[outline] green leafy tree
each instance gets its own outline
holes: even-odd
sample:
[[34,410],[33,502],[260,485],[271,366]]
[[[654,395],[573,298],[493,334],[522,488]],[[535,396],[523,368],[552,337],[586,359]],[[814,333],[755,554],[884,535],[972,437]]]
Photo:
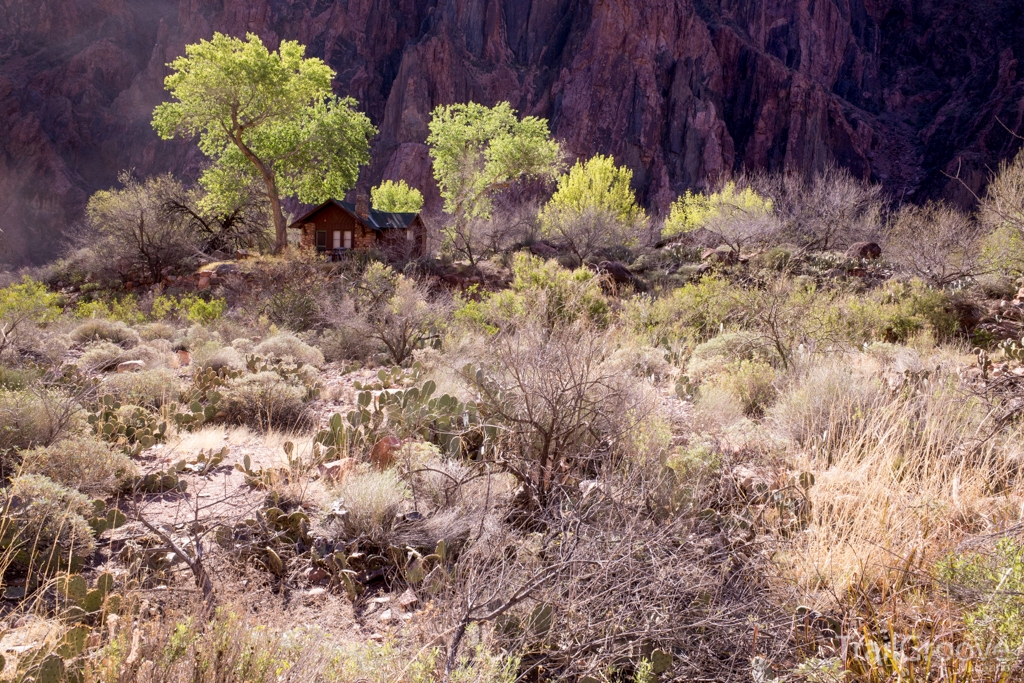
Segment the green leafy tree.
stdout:
[[981,199],[978,211],[979,222],[990,232],[985,244],[986,257],[998,269],[1016,275],[1024,271],[1024,149],[1013,160],[1002,162],[987,188],[985,196]]
[[420,213],[424,200],[422,193],[417,189],[410,186],[403,180],[396,181],[386,180],[376,187],[371,189],[371,197],[373,208],[379,211],[402,213]]
[[728,182],[720,191],[709,194],[687,192],[672,205],[669,216],[664,225],[663,233],[667,238],[694,232],[700,229],[709,231],[738,253],[744,244],[768,237],[779,229],[772,201],[762,196],[750,187],[738,188],[735,183]]
[[60,316],[59,295],[49,292],[43,284],[26,277],[19,283],[0,289],[0,355],[9,347],[17,347],[21,338],[20,336],[26,326],[33,324],[45,324]]
[[208,193],[207,202],[234,206],[255,180],[263,185],[275,228],[275,253],[287,247],[287,227],[281,203],[282,197],[294,196],[304,203],[315,203],[343,194],[356,183],[360,165],[369,162],[369,139],[377,132],[366,116],[355,110],[356,100],[334,96],[330,85],[335,73],[321,60],[305,57],[305,48],[295,41],[282,41],[278,52],[270,52],[253,33],[245,41],[217,33],[212,40],[186,46],[186,55],[169,64],[173,72],[164,81],[174,100],[157,106],[152,125],[164,139],[199,136],[200,149],[213,161],[200,180]]
[[632,172],[629,168],[617,166],[613,157],[596,155],[584,163],[578,162],[568,172],[559,178],[556,192],[539,215],[544,236],[560,239],[581,263],[601,249],[617,246],[633,247],[637,242],[637,233],[646,216],[637,203],[631,186]]
[[473,103],[439,106],[433,112],[427,140],[433,162],[434,174],[444,200],[444,210],[453,217],[445,232],[445,247],[475,264],[480,248],[479,219],[490,219],[495,196],[518,181],[537,178],[552,178],[558,173],[560,152],[559,144],[551,138],[547,120],[534,117],[518,118],[516,113],[506,101],[493,107]]

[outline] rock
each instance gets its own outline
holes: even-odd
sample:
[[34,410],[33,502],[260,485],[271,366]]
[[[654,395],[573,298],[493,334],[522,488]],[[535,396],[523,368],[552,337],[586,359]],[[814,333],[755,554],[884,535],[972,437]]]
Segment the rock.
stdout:
[[322,478],[335,482],[340,482],[344,480],[350,472],[354,470],[358,463],[356,459],[351,457],[347,457],[320,465],[319,470]]
[[168,170],[194,177],[199,167],[193,141],[160,142],[149,124],[154,106],[165,99],[163,65],[184,52],[184,46],[216,30],[235,37],[255,32],[274,46],[283,38],[298,38],[337,71],[336,92],[356,97],[378,127],[368,177],[401,177],[426,190],[428,211],[441,205],[424,142],[431,110],[438,104],[472,98],[482,102],[512,101],[524,112],[549,118],[554,136],[581,158],[600,151],[628,161],[646,205],[664,211],[681,188],[706,186],[740,168],[810,172],[835,159],[859,177],[882,177],[893,195],[952,196],[958,183],[943,173],[961,158],[960,174],[978,191],[988,168],[1017,149],[1012,135],[994,135],[1003,120],[1020,131],[1020,122],[1009,115],[1024,94],[1018,2],[993,0],[934,0],[905,7],[893,2],[622,0],[588,2],[458,0],[385,0],[254,3],[168,0],[146,4],[97,0],[19,2],[0,22],[0,44],[5,45],[0,85],[6,127],[0,141],[0,215],[4,216],[5,246],[16,258],[42,260],[53,254],[53,243],[41,237],[80,220],[90,193],[116,184],[116,171],[134,166],[141,178]]
[[538,241],[529,245],[529,250],[532,254],[541,258],[548,259],[556,258],[559,254],[558,250],[548,243],[543,241]]
[[146,367],[144,361],[140,360],[131,360],[117,364],[117,373],[137,372],[142,370]]
[[720,246],[715,249],[707,249],[702,253],[701,260],[707,262],[717,262],[725,264],[734,264],[738,262],[738,256],[732,248],[727,246]]
[[397,600],[398,607],[403,611],[407,612],[413,610],[419,603],[419,598],[411,588],[407,588]]
[[217,266],[214,272],[217,276],[222,277],[239,274],[240,270],[236,264],[226,263]]
[[369,459],[373,466],[380,470],[387,469],[393,464],[401,443],[396,437],[384,437],[374,445],[370,454]]
[[310,583],[317,583],[330,577],[327,571],[321,568],[311,568],[306,577]]
[[200,290],[204,290],[209,288],[211,279],[211,273],[203,271],[205,272],[200,273],[198,280],[197,287]]
[[250,258],[251,254],[248,250],[242,249],[238,249],[235,253],[235,260],[242,260]]
[[630,270],[623,263],[616,261],[603,261],[598,266],[598,271],[607,274],[617,284],[633,284],[637,279]]
[[192,360],[190,352],[186,350],[182,349],[176,352],[180,367],[185,367],[191,364]]
[[875,260],[881,257],[882,252],[881,248],[877,243],[871,242],[857,242],[850,246],[846,253],[846,257],[863,260]]

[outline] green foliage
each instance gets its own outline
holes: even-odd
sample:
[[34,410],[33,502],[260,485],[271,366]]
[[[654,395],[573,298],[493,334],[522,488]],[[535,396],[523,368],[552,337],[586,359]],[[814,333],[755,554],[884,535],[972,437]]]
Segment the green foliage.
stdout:
[[973,636],[986,652],[991,652],[1001,660],[1015,661],[1024,644],[1024,545],[1011,538],[1002,538],[997,543],[993,553],[967,553],[951,555],[938,566],[939,574],[957,592],[968,597],[971,608],[965,617],[966,625]]
[[95,550],[94,534],[86,519],[93,514],[94,507],[87,497],[40,475],[26,474],[13,479],[8,488],[0,492],[0,547],[12,554],[15,565],[28,569],[31,573],[45,575],[63,568],[78,569]]
[[427,140],[446,213],[465,217],[490,216],[492,195],[517,180],[553,176],[557,168],[559,147],[551,137],[546,120],[534,117],[518,119],[516,113],[506,101],[491,108],[473,102],[465,104],[441,105],[433,111]]
[[889,281],[884,287],[865,298],[849,298],[843,305],[842,322],[845,326],[845,336],[856,343],[879,341],[902,344],[921,332],[932,332],[939,341],[953,339],[960,331],[959,321],[953,309],[950,295],[942,290],[931,288],[918,279],[909,282]]
[[22,319],[38,324],[44,324],[57,318],[61,314],[60,295],[50,292],[44,284],[25,277],[22,282],[0,289],[0,324],[10,324],[13,320]]
[[154,298],[151,310],[151,317],[156,320],[163,320],[173,315],[194,324],[209,325],[221,317],[228,307],[225,299],[213,298],[207,299],[194,294],[185,294],[178,297],[160,295]]
[[92,496],[108,496],[122,489],[137,473],[137,467],[126,454],[112,448],[109,442],[103,441],[91,435],[75,435],[48,446],[25,451],[21,454],[24,473],[43,475],[54,481]]
[[509,330],[529,320],[536,320],[549,329],[585,320],[601,325],[609,323],[610,307],[601,289],[601,278],[588,268],[567,270],[554,261],[546,261],[523,252],[515,254],[512,266],[513,280],[509,289],[493,293],[483,294],[478,301],[471,298],[460,298],[454,316],[455,320],[492,334],[500,330]]
[[745,414],[752,417],[759,417],[763,415],[776,396],[775,382],[777,373],[770,364],[757,360],[742,359],[724,366],[709,379],[707,383],[727,392],[737,399]]
[[145,322],[145,316],[139,308],[137,299],[132,293],[118,298],[114,298],[108,301],[97,299],[90,300],[82,299],[76,305],[74,312],[75,317],[81,319],[94,319],[98,318],[121,322],[130,325]]
[[614,158],[610,156],[597,155],[583,163],[578,161],[567,173],[559,177],[556,191],[541,213],[542,224],[547,229],[564,213],[583,215],[590,213],[606,213],[623,223],[633,225],[644,213],[636,203],[632,186],[632,171],[624,166],[616,166]]
[[50,443],[74,422],[65,418],[61,415],[71,418],[77,410],[77,404],[65,393],[58,388],[44,390],[35,387],[25,390],[0,390],[0,455],[11,449],[26,449]]
[[771,200],[760,195],[749,186],[738,190],[735,183],[729,182],[719,191],[709,195],[687,191],[684,195],[672,204],[669,216],[665,223],[663,234],[670,237],[692,232],[702,227],[706,227],[714,221],[748,215],[765,215],[773,213],[773,205]]
[[379,185],[371,189],[371,199],[374,210],[397,213],[420,213],[424,202],[423,194],[419,190],[408,185],[405,180],[394,181],[386,180]]
[[539,214],[543,235],[561,240],[582,262],[601,249],[617,247],[634,247],[637,243],[637,234],[645,215],[637,205],[631,185],[633,172],[628,168],[616,166],[614,158],[598,155],[583,163],[577,162],[568,173],[558,178],[558,189]]
[[214,37],[186,47],[186,55],[171,62],[172,72],[164,81],[174,100],[156,107],[152,124],[164,139],[199,136],[199,147],[212,162],[199,181],[208,193],[206,204],[225,208],[236,204],[254,183],[262,184],[273,209],[278,251],[286,246],[286,226],[280,206],[281,197],[295,196],[304,203],[319,203],[332,196],[343,196],[355,183],[360,165],[369,162],[368,141],[377,132],[365,115],[355,110],[355,100],[334,96],[332,88],[333,71],[320,59],[305,57],[305,47],[294,41],[282,41],[277,52],[272,52],[252,33],[244,41],[215,32]]

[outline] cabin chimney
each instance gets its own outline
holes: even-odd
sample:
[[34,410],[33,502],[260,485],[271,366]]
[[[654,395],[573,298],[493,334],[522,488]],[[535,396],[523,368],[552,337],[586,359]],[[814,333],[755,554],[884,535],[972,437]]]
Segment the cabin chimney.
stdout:
[[363,193],[359,193],[356,195],[355,206],[355,212],[358,217],[365,220],[368,219],[370,207],[368,194]]

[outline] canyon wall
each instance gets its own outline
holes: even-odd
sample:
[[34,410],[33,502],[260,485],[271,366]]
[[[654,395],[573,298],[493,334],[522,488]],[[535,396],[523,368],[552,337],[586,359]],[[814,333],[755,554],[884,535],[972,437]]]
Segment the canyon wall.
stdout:
[[424,139],[430,112],[437,104],[473,100],[491,104],[506,99],[523,113],[549,117],[553,131],[573,156],[608,152],[632,168],[641,199],[654,210],[664,209],[676,194],[745,169],[814,171],[834,162],[883,184],[895,198],[917,200],[941,196],[966,205],[998,162],[1017,151],[1024,128],[1024,2],[1013,0],[478,0],[0,0],[0,229],[4,230],[1,261],[42,263],[59,250],[64,232],[80,221],[89,193],[114,185],[119,170],[132,168],[142,175],[170,170],[194,178],[204,161],[192,143],[159,141],[149,125],[152,108],[164,98],[165,65],[189,44],[218,31],[240,36],[253,31],[273,46],[283,39],[297,39],[337,70],[336,92],[356,97],[380,130],[363,184],[400,176],[423,188],[437,206]]

